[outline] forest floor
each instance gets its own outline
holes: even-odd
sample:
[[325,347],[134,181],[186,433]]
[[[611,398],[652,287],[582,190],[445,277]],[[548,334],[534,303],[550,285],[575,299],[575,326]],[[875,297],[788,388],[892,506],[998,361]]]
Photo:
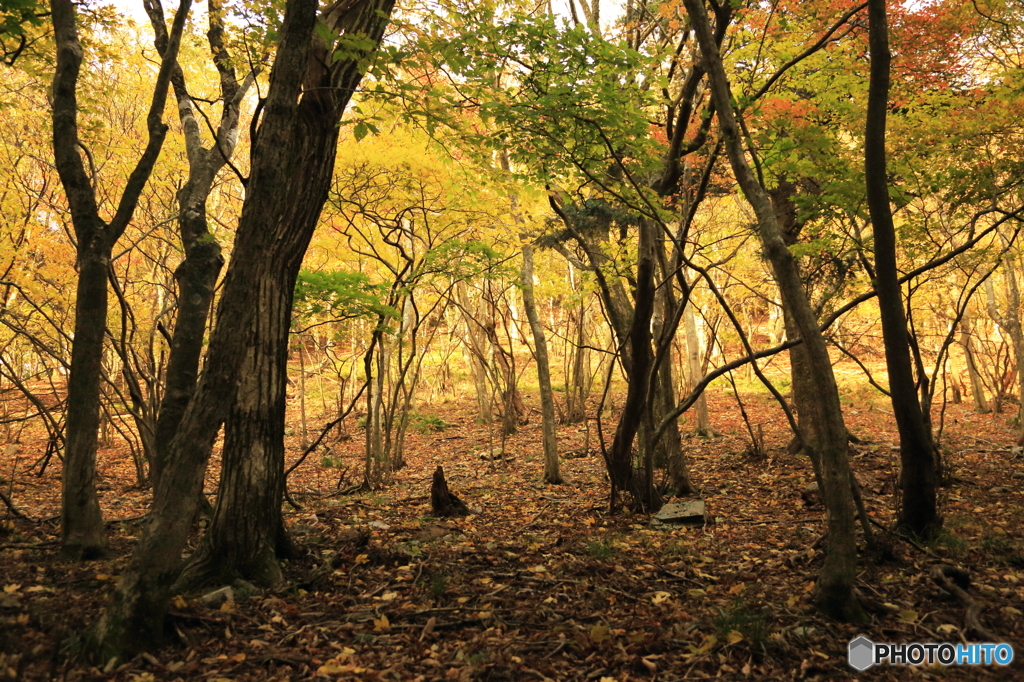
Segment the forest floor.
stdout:
[[[710,394],[712,420],[720,438],[685,438],[693,480],[700,486],[711,522],[693,527],[654,530],[643,516],[608,514],[608,487],[594,429],[578,425],[560,427],[564,486],[543,485],[539,413],[504,445],[509,461],[483,461],[480,455],[496,445],[489,428],[475,423],[468,402],[421,408],[428,417],[408,437],[405,467],[379,492],[338,495],[334,487],[360,478],[361,430],[310,457],[289,477],[289,488],[302,510],[286,507],[287,526],[307,556],[286,566],[287,581],[271,591],[236,585],[234,599],[217,606],[187,594],[172,603],[168,646],[132,660],[93,667],[75,655],[75,639],[99,616],[139,534],[149,492],[134,486],[134,468],[121,449],[100,451],[101,497],[110,536],[111,560],[66,564],[57,559],[60,468],[55,461],[40,478],[34,473],[44,445],[24,438],[17,454],[9,447],[0,462],[3,489],[30,521],[0,510],[0,679],[209,680],[589,680],[607,682],[715,679],[745,680],[1024,680],[1024,461],[1003,415],[974,415],[966,404],[947,408],[943,451],[955,481],[940,492],[946,532],[930,544],[890,541],[893,557],[885,562],[863,555],[858,583],[863,593],[887,608],[865,625],[833,624],[816,613],[809,598],[822,560],[823,515],[820,506],[808,507],[800,493],[813,476],[805,457],[786,454],[787,428],[778,409],[761,396],[744,396],[751,421],[762,426],[768,457],[753,459],[733,398],[720,391]],[[929,580],[929,566],[946,561],[971,571],[970,594],[982,604],[981,623],[1018,653],[1010,667],[874,667],[858,675],[847,664],[847,642],[861,634],[876,642],[966,641],[965,611]],[[853,462],[872,518],[887,526],[892,518],[892,487],[898,452],[890,415],[879,400],[845,404],[848,425],[863,442],[854,446]],[[450,487],[475,513],[458,519],[432,519],[429,496],[431,473],[443,464]],[[301,452],[295,436],[290,458]]]

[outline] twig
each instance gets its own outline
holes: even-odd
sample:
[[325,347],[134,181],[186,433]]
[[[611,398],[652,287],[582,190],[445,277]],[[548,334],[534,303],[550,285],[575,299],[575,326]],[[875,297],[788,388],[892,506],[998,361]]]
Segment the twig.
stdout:
[[0,491],[0,497],[12,514],[17,517],[30,521],[32,521],[32,519],[17,509],[9,497],[2,491]]

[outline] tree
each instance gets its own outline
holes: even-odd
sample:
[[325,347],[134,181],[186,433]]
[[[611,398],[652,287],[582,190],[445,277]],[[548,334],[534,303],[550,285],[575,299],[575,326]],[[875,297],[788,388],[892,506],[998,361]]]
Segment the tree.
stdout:
[[219,582],[239,577],[267,586],[282,578],[277,558],[290,558],[295,551],[286,535],[281,514],[284,486],[284,441],[288,351],[294,292],[301,262],[328,195],[333,176],[341,118],[363,76],[389,22],[394,0],[365,0],[353,6],[341,0],[320,11],[313,47],[310,51],[290,143],[301,160],[283,187],[277,187],[284,217],[297,239],[279,252],[279,264],[260,279],[255,304],[259,311],[244,331],[244,358],[232,407],[226,419],[220,488],[210,527],[182,574],[183,585]]
[[785,306],[793,316],[802,341],[807,350],[808,371],[818,388],[819,400],[811,403],[802,436],[812,461],[816,462],[816,474],[826,507],[829,536],[828,553],[816,586],[818,607],[828,616],[842,620],[861,621],[865,619],[854,590],[857,557],[850,470],[847,451],[847,432],[843,420],[837,387],[827,349],[809,302],[794,257],[786,246],[769,196],[753,172],[747,160],[740,129],[726,74],[705,8],[702,0],[684,0],[703,59],[727,154],[737,181],[756,215],[758,232],[765,256],[769,260]]
[[[288,0],[263,115],[255,140],[246,196],[208,350],[205,369],[176,434],[166,450],[166,467],[156,490],[149,524],[120,580],[113,601],[93,630],[97,648],[107,657],[144,650],[162,638],[163,621],[197,503],[210,451],[222,423],[233,412],[253,415],[252,437],[265,436],[266,449],[225,454],[224,466],[263,477],[262,484],[250,477],[242,487],[257,492],[265,507],[236,509],[231,504],[253,504],[235,489],[219,500],[214,522],[221,530],[240,520],[254,524],[243,536],[229,537],[219,529],[199,556],[223,556],[226,564],[194,563],[193,575],[225,574],[273,575],[273,551],[279,529],[283,467],[279,468],[283,425],[277,416],[284,388],[283,366],[296,276],[327,193],[334,162],[339,118],[389,20],[392,3],[367,0],[351,6],[336,5],[324,17],[326,24],[342,30],[332,46],[314,34],[318,17],[316,0]],[[342,57],[332,64],[324,60],[339,48]],[[256,370],[258,362],[267,373],[259,377],[245,372]]]
[[[150,461],[150,480],[155,488],[162,469],[163,456],[159,449],[171,441],[196,386],[208,315],[212,307],[216,282],[223,264],[220,245],[210,232],[207,220],[207,202],[218,173],[231,159],[237,142],[242,101],[255,81],[259,66],[252,70],[239,82],[231,56],[225,43],[223,9],[219,0],[212,0],[208,8],[209,28],[207,36],[219,78],[221,105],[221,116],[209,147],[204,147],[202,132],[181,66],[175,61],[170,78],[184,135],[189,169],[188,179],[177,193],[179,235],[185,258],[174,272],[178,288],[176,314],[160,405],[153,436],[157,448]],[[154,32],[158,52],[162,55],[167,52],[168,38],[161,0],[153,0],[145,4]]]
[[895,232],[889,198],[885,142],[890,58],[885,0],[869,0],[869,28],[871,55],[871,72],[864,146],[867,196],[874,236],[875,289],[878,295],[891,399],[900,439],[902,497],[898,525],[920,536],[932,535],[942,526],[936,505],[937,476],[935,452],[931,432],[921,408],[911,362],[902,290],[898,280]]
[[108,293],[107,281],[112,249],[132,218],[138,201],[160,152],[167,130],[162,120],[169,81],[191,0],[181,0],[156,80],[147,122],[149,141],[128,180],[113,217],[109,222],[101,218],[93,178],[79,151],[90,152],[78,132],[77,84],[84,53],[78,37],[75,11],[71,0],[51,0],[51,10],[57,48],[57,59],[53,90],[53,146],[56,166],[67,196],[77,241],[78,277],[74,336],[68,391],[66,446],[62,479],[62,554],[68,558],[87,559],[102,553],[104,542],[102,517],[95,489],[95,466],[99,415],[98,410]]
[[563,483],[559,468],[557,444],[555,430],[555,410],[550,378],[550,368],[545,333],[538,314],[534,295],[533,246],[525,243],[522,249],[523,258],[522,275],[522,289],[524,305],[534,340],[534,352],[537,365],[539,388],[542,407],[542,424],[544,459],[544,481],[555,485]]

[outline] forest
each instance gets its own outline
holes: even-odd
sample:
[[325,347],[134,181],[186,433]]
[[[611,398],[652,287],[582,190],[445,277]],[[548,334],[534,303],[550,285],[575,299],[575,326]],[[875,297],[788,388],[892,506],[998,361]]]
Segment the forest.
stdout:
[[[160,0],[0,0],[0,680],[596,680],[1024,680],[1024,567],[1024,239],[1024,4],[1019,0],[622,0],[433,0],[211,0],[164,6]],[[931,642],[926,662],[881,652]],[[988,643],[988,660],[941,656]]]

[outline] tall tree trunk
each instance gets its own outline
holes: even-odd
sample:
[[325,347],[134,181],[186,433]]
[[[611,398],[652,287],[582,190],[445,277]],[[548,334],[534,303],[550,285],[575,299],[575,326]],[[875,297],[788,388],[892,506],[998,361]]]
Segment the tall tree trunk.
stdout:
[[888,99],[890,58],[885,0],[869,0],[869,38],[871,66],[865,139],[865,182],[874,238],[875,284],[880,312],[891,399],[900,439],[902,497],[898,525],[918,535],[932,535],[942,525],[936,506],[937,476],[935,450],[931,433],[919,400],[911,360],[906,318],[904,314],[902,290],[898,280],[896,240],[889,198],[885,142]]
[[816,427],[805,439],[809,455],[818,462],[822,496],[827,512],[828,550],[816,587],[816,604],[829,617],[845,620],[863,621],[865,617],[855,594],[857,554],[847,437],[836,383],[827,349],[805,291],[795,259],[785,244],[770,199],[752,171],[746,158],[727,78],[702,0],[684,0],[708,74],[708,81],[729,160],[738,183],[756,215],[759,235],[765,256],[769,260],[785,306],[791,311],[808,354],[808,370],[818,389],[819,399],[810,405],[805,418],[812,420]]
[[617,494],[624,493],[629,494],[635,507],[649,510],[658,507],[657,495],[652,486],[653,467],[653,455],[649,447],[643,448],[645,460],[641,481],[637,477],[633,461],[632,448],[636,435],[645,419],[645,414],[650,412],[646,403],[653,359],[651,325],[654,310],[656,289],[654,285],[655,263],[652,227],[647,219],[640,219],[636,278],[637,286],[634,298],[636,303],[633,313],[628,345],[632,373],[628,382],[627,395],[608,456],[607,466],[612,485],[612,507],[617,506]]
[[982,378],[977,366],[972,341],[972,326],[969,312],[966,308],[960,322],[960,328],[959,343],[963,350],[971,387],[972,399],[974,403],[975,413],[986,414],[991,411],[986,400]]
[[523,256],[522,276],[523,288],[522,292],[524,307],[533,334],[539,387],[542,409],[542,423],[544,458],[544,479],[547,483],[560,484],[564,482],[560,474],[555,427],[555,408],[550,379],[550,370],[545,333],[537,311],[533,287],[533,246],[525,243],[522,248]]
[[[330,80],[324,79],[326,50],[318,48],[314,33],[317,16],[317,0],[288,0],[262,122],[253,144],[252,167],[231,261],[225,278],[204,372],[175,436],[167,448],[165,469],[160,479],[148,525],[119,583],[113,600],[94,630],[95,643],[105,657],[140,652],[160,641],[172,584],[177,576],[212,445],[232,407],[246,356],[260,351],[251,345],[263,314],[260,302],[253,304],[254,291],[273,303],[287,284],[289,303],[294,280],[325,200],[333,162],[339,112],[352,93],[368,55],[360,52],[329,66]],[[338,6],[344,37],[360,38],[360,45],[378,45],[393,6],[391,0],[364,0],[348,6]],[[266,321],[269,330],[288,330],[287,304],[268,309],[275,317]],[[325,180],[323,186],[308,184],[309,179]],[[310,86],[310,75],[318,81]]]
[[68,558],[86,559],[102,554],[105,540],[102,517],[95,488],[95,473],[103,347],[107,310],[107,277],[113,247],[128,225],[162,147],[168,128],[162,121],[171,68],[174,63],[191,0],[182,0],[157,77],[147,121],[149,139],[146,147],[129,177],[113,218],[108,223],[100,218],[93,179],[87,172],[79,150],[85,148],[79,137],[77,121],[77,87],[83,52],[77,33],[75,12],[71,0],[50,0],[57,54],[53,91],[53,145],[56,167],[67,196],[77,243],[78,279],[74,338],[67,399],[66,446],[62,476],[62,555]]
[[591,375],[589,369],[590,350],[587,348],[586,315],[585,305],[581,302],[568,311],[568,319],[570,346],[566,360],[566,404],[563,418],[565,422],[571,424],[586,420],[586,405],[591,386]]
[[[162,468],[163,456],[161,450],[172,440],[196,385],[208,317],[212,308],[217,278],[223,266],[221,247],[208,230],[206,204],[217,174],[234,152],[238,135],[241,102],[255,79],[255,70],[238,83],[231,57],[223,41],[223,10],[219,0],[211,0],[208,9],[209,24],[208,39],[216,68],[219,72],[222,104],[221,116],[212,146],[203,147],[201,130],[180,64],[175,63],[170,77],[184,135],[190,176],[176,195],[179,211],[178,228],[185,257],[174,274],[178,290],[175,323],[172,334],[163,397],[159,409],[155,432],[156,448],[150,461],[150,479],[155,489]],[[145,6],[154,31],[157,50],[162,56],[166,51],[168,40],[163,10],[159,0],[153,0]]]
[[[294,199],[303,209],[295,209],[290,218],[294,229],[305,236],[301,248],[282,257],[279,268],[253,285],[259,313],[245,332],[245,358],[233,407],[226,420],[219,493],[211,525],[185,572],[190,582],[209,583],[235,576],[269,586],[282,578],[276,557],[291,554],[291,544],[285,534],[281,512],[284,484],[284,419],[286,406],[288,345],[295,283],[303,257],[333,179],[341,116],[362,76],[365,65],[353,57],[331,62],[331,47],[316,39],[303,85],[305,90],[297,113],[293,151],[305,161],[289,180],[300,188]],[[389,21],[378,13],[385,9],[389,16],[393,0],[369,0],[342,12],[332,5],[318,19],[330,34],[339,33],[350,39],[357,36],[377,46]],[[379,381],[385,378],[388,355],[380,354]]]
[[[647,409],[649,419],[648,432],[653,434],[654,420],[672,412],[676,404],[672,339],[677,331],[680,317],[680,302],[676,299],[670,282],[676,269],[667,264],[664,248],[656,240],[655,249],[658,273],[663,285],[656,288],[655,317],[653,326],[656,342],[664,356],[657,367],[651,403]],[[677,422],[674,418],[657,444],[653,454],[656,462],[663,462],[669,477],[668,485],[672,494],[687,495],[695,493],[696,489],[690,478]]]
[[267,277],[254,295],[260,306],[259,320],[245,332],[244,345],[246,349],[233,406],[225,422],[220,482],[211,523],[199,547],[192,557],[178,582],[180,587],[230,583],[239,577],[261,586],[271,586],[283,577],[277,559],[278,542],[283,532],[281,509],[284,481],[284,442],[287,345],[292,298],[285,283],[292,281],[293,273],[288,271]]

